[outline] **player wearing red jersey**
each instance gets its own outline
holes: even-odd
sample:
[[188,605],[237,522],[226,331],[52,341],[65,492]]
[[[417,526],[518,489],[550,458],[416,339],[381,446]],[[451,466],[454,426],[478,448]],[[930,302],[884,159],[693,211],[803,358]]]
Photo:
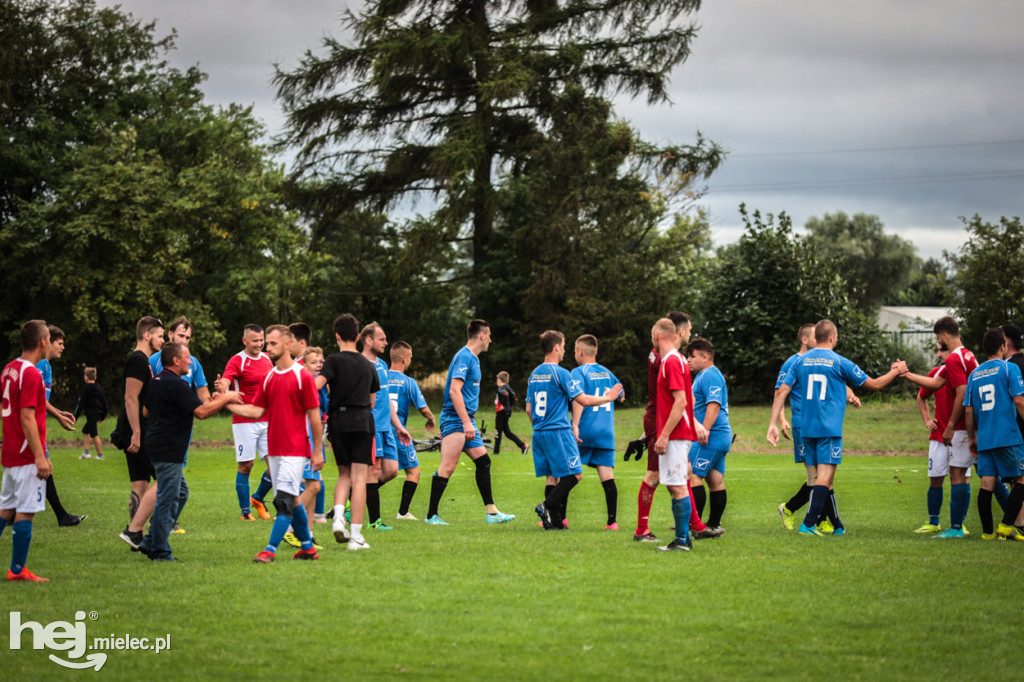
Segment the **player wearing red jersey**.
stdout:
[[[324,463],[322,451],[322,432],[319,397],[313,376],[293,359],[289,351],[293,338],[287,326],[273,325],[266,330],[266,351],[274,365],[259,385],[249,404],[227,406],[233,413],[254,420],[264,420],[267,425],[268,464],[275,491],[274,505],[277,512],[267,548],[256,555],[254,561],[265,564],[274,561],[277,549],[291,524],[302,547],[292,558],[312,560],[319,558],[311,539],[306,511],[300,501],[304,470],[308,459],[313,471],[320,471]],[[308,432],[313,436],[312,453],[309,445]]]
[[46,455],[46,394],[43,379],[36,366],[45,356],[50,344],[50,332],[43,320],[30,320],[21,327],[22,355],[6,366],[1,376],[3,441],[0,460],[3,470],[0,492],[0,535],[9,524],[12,529],[12,557],[6,580],[46,582],[46,578],[38,577],[25,567],[32,537],[32,523],[34,516],[45,508],[45,482],[52,470]]
[[[943,486],[945,478],[948,473],[949,457],[948,447],[942,441],[942,435],[947,425],[952,408],[947,390],[941,389],[935,390],[923,387],[919,389],[916,401],[925,427],[929,429],[928,475],[930,484],[927,493],[927,505],[929,522],[916,529],[914,533],[931,533],[941,531],[940,518],[943,494]],[[944,345],[939,345],[936,354],[938,364],[928,372],[929,379],[945,373],[945,361],[950,353]],[[935,404],[934,416],[927,402],[934,394]]]
[[[242,520],[254,521],[256,517],[252,513],[252,507],[256,508],[260,518],[269,519],[270,515],[263,500],[267,490],[263,489],[267,484],[262,484],[256,496],[250,496],[249,478],[257,455],[264,460],[268,454],[267,431],[267,420],[262,418],[249,418],[236,412],[232,422],[236,461],[238,465],[235,484]],[[257,389],[274,366],[267,354],[262,352],[265,336],[263,328],[255,324],[250,324],[245,327],[242,340],[244,349],[230,358],[221,378],[217,382],[217,389],[221,392],[234,389],[243,394],[245,404],[253,404]]]

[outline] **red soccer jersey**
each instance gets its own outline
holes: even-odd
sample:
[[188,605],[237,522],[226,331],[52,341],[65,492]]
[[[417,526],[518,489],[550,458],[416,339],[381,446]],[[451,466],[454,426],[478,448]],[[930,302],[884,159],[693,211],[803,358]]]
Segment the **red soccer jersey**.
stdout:
[[[948,398],[950,402],[950,415],[955,399],[955,389],[960,386],[965,386],[970,375],[978,365],[977,361],[973,353],[964,346],[961,346],[949,354],[944,365],[946,369],[946,388],[948,392]],[[965,417],[961,417],[953,429],[958,431],[966,429]]]
[[667,421],[674,403],[673,391],[684,391],[686,396],[686,408],[682,417],[668,439],[697,441],[694,425],[692,388],[689,365],[683,360],[678,350],[674,349],[662,359],[658,375],[657,390],[657,421],[659,438]]
[[310,446],[308,438],[308,410],[315,408],[319,411],[320,403],[314,377],[299,365],[295,364],[289,369],[284,371],[273,368],[258,387],[252,404],[267,408],[264,417],[268,422],[268,455],[275,456],[310,457]]
[[46,434],[46,395],[42,375],[33,364],[18,357],[9,363],[4,370],[0,382],[2,393],[2,414],[3,442],[0,454],[0,464],[4,467],[13,467],[34,464],[35,456],[30,447],[21,424],[21,409],[34,407],[36,423],[41,441],[45,450]]
[[[232,383],[233,389],[242,392],[244,404],[254,404],[254,400],[257,390],[273,367],[273,363],[265,353],[260,353],[259,358],[254,358],[243,351],[230,358],[224,371],[222,377]],[[234,414],[232,424],[266,421],[266,415],[261,420],[255,420]]]
[[[929,440],[942,442],[942,435],[948,423],[952,408],[952,404],[950,395],[945,386],[936,391],[930,389],[922,388],[918,391],[921,398],[926,399],[934,394],[935,398],[935,407],[934,416],[938,424],[937,428],[930,433]],[[931,369],[929,373],[928,377],[941,376],[945,375],[945,365]]]

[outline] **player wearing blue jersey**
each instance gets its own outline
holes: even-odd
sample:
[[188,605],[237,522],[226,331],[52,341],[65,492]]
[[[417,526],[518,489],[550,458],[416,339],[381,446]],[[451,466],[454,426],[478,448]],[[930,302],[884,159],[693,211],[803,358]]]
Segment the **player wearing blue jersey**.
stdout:
[[[316,493],[311,500],[304,501],[310,523],[326,523],[325,510],[325,490],[326,486],[322,476],[322,472],[313,472],[310,467],[303,473],[304,477],[308,475],[315,475],[319,485]],[[320,375],[325,359],[322,348],[317,346],[307,346],[302,350],[301,363],[315,378]],[[322,429],[326,434],[326,418],[329,402],[329,392],[325,385],[318,392]],[[312,433],[310,431],[309,438],[311,449],[313,446]],[[297,350],[296,344],[293,340],[291,351]],[[326,440],[321,444],[325,454]],[[288,329],[292,330],[295,325],[290,325]]]
[[440,501],[462,453],[466,452],[475,464],[477,488],[486,507],[486,523],[506,523],[516,516],[500,512],[493,501],[490,468],[491,462],[476,426],[474,416],[479,405],[481,373],[479,354],[487,350],[491,342],[490,326],[486,321],[477,319],[467,325],[467,344],[454,355],[448,370],[440,419],[441,437],[441,460],[432,480],[430,500],[425,523],[432,525],[447,525],[438,515]]
[[698,513],[702,516],[705,500],[704,481],[708,483],[709,516],[706,525],[713,529],[721,529],[721,521],[727,502],[727,496],[724,477],[726,467],[725,460],[732,443],[732,433],[729,419],[728,392],[725,378],[714,363],[714,347],[708,339],[699,338],[690,342],[685,351],[691,372],[695,375],[692,386],[694,415],[696,420],[698,441],[690,448],[689,457],[691,465],[690,483]]
[[[406,374],[412,358],[412,348],[407,342],[399,341],[393,345],[390,354],[391,362],[388,384],[391,400],[395,404],[399,420],[403,426],[407,426],[410,406],[418,410],[425,419],[425,429],[431,433],[435,427],[435,419],[416,381]],[[411,503],[417,489],[420,478],[420,467],[415,447],[411,444],[398,444],[399,468],[406,473],[399,509],[396,520],[418,520],[410,511]]]
[[[802,454],[802,440],[800,428],[800,416],[802,399],[800,395],[790,393],[791,421],[787,423],[784,410],[781,415],[781,435],[788,439],[792,438],[794,449],[794,458],[796,463],[805,465],[806,473],[806,481],[796,493],[785,503],[779,505],[778,511],[783,520],[784,527],[788,530],[792,530],[795,513],[809,501],[811,491],[815,482],[815,467],[806,464]],[[801,348],[782,364],[775,387],[776,397],[789,370],[798,359],[810,349],[815,347],[814,325],[809,323],[799,327],[798,336]]]
[[770,443],[777,445],[779,438],[778,423],[786,396],[798,392],[803,396],[801,419],[801,433],[803,440],[803,453],[807,464],[816,466],[816,480],[811,494],[809,507],[799,531],[803,535],[822,535],[816,527],[822,511],[827,506],[831,508],[835,535],[845,535],[845,528],[839,519],[833,488],[835,472],[842,459],[843,445],[842,440],[848,385],[862,386],[870,390],[880,390],[906,371],[906,363],[895,362],[889,372],[877,378],[871,378],[853,363],[834,351],[839,338],[835,324],[826,319],[815,324],[816,347],[806,352],[789,370],[774,400],[767,436]]
[[571,401],[585,407],[598,407],[612,402],[622,394],[622,386],[617,382],[599,395],[591,395],[584,393],[582,380],[577,379],[559,365],[565,354],[565,338],[561,332],[550,330],[540,335],[540,342],[545,361],[530,374],[526,399],[526,409],[534,430],[532,446],[536,476],[558,481],[546,491],[545,500],[534,508],[546,530],[564,530],[563,512],[568,495],[582,476],[582,466],[580,453],[570,420],[569,405]]
[[368,526],[378,530],[393,530],[383,520],[380,513],[380,488],[386,483],[396,477],[399,470],[398,453],[398,444],[411,444],[411,439],[407,431],[398,418],[396,405],[390,400],[388,365],[381,357],[388,344],[386,334],[378,323],[372,321],[362,329],[359,339],[363,346],[362,355],[374,364],[377,371],[380,389],[377,393],[373,414],[376,432],[375,437],[375,458],[366,480]]
[[[977,455],[977,470],[982,479],[977,504],[983,530],[982,539],[991,540],[997,538],[1024,541],[1024,534],[1013,525],[1024,504],[1024,443],[1016,421],[1018,415],[1024,417],[1024,380],[1018,367],[1002,359],[1006,350],[1006,339],[1002,329],[994,328],[984,334],[982,346],[989,359],[970,374],[964,398],[965,417],[970,450]],[[991,503],[994,489],[1000,477],[1009,478],[1014,484],[1007,501],[1001,523],[994,530]]]
[[[598,406],[586,407],[575,399],[572,403],[572,428],[579,446],[582,464],[596,469],[605,494],[607,514],[606,530],[618,530],[617,517],[617,488],[614,477],[615,456],[614,401]],[[598,339],[592,335],[587,334],[579,337],[575,342],[574,355],[578,366],[571,371],[572,380],[578,381],[583,393],[590,396],[602,397],[614,386],[620,383],[614,373],[597,363]],[[554,486],[554,479],[549,477],[548,484]],[[624,394],[619,396],[618,401],[624,401]]]

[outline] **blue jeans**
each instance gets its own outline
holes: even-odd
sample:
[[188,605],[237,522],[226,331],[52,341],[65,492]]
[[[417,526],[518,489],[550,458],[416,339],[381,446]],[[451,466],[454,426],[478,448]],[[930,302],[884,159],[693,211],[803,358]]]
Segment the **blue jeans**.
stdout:
[[157,498],[148,533],[143,543],[149,548],[150,560],[169,559],[172,555],[168,541],[169,535],[179,511],[188,499],[188,487],[184,480],[182,463],[154,462],[157,490]]

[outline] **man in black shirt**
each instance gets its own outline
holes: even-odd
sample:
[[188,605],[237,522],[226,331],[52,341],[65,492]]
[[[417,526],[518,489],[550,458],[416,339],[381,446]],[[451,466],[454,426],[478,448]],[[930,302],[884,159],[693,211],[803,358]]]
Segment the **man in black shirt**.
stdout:
[[495,455],[500,454],[501,440],[504,433],[525,455],[530,447],[517,437],[511,430],[509,424],[512,413],[512,408],[517,399],[514,392],[509,384],[509,372],[502,371],[497,374],[497,390],[495,402],[496,409],[494,451]]
[[[339,352],[328,356],[316,381],[318,391],[325,385],[329,388],[328,431],[339,474],[335,489],[333,532],[337,542],[347,542],[347,548],[352,550],[369,549],[361,534],[366,502],[366,482],[368,470],[372,463],[372,450],[375,434],[375,425],[372,410],[377,392],[381,388],[376,367],[357,350],[356,343],[359,331],[359,322],[352,314],[344,314],[336,319],[333,326]],[[351,485],[351,535],[345,527],[344,509]]]
[[148,422],[145,438],[147,452],[155,473],[156,501],[148,534],[139,545],[138,549],[154,561],[176,561],[167,542],[175,519],[188,498],[188,487],[183,475],[183,467],[192,432],[193,417],[204,419],[216,413],[228,403],[242,403],[241,394],[235,391],[216,394],[205,404],[180,377],[189,372],[190,356],[187,345],[172,341],[164,345],[161,352],[161,360],[164,370],[149,384],[145,406]]

